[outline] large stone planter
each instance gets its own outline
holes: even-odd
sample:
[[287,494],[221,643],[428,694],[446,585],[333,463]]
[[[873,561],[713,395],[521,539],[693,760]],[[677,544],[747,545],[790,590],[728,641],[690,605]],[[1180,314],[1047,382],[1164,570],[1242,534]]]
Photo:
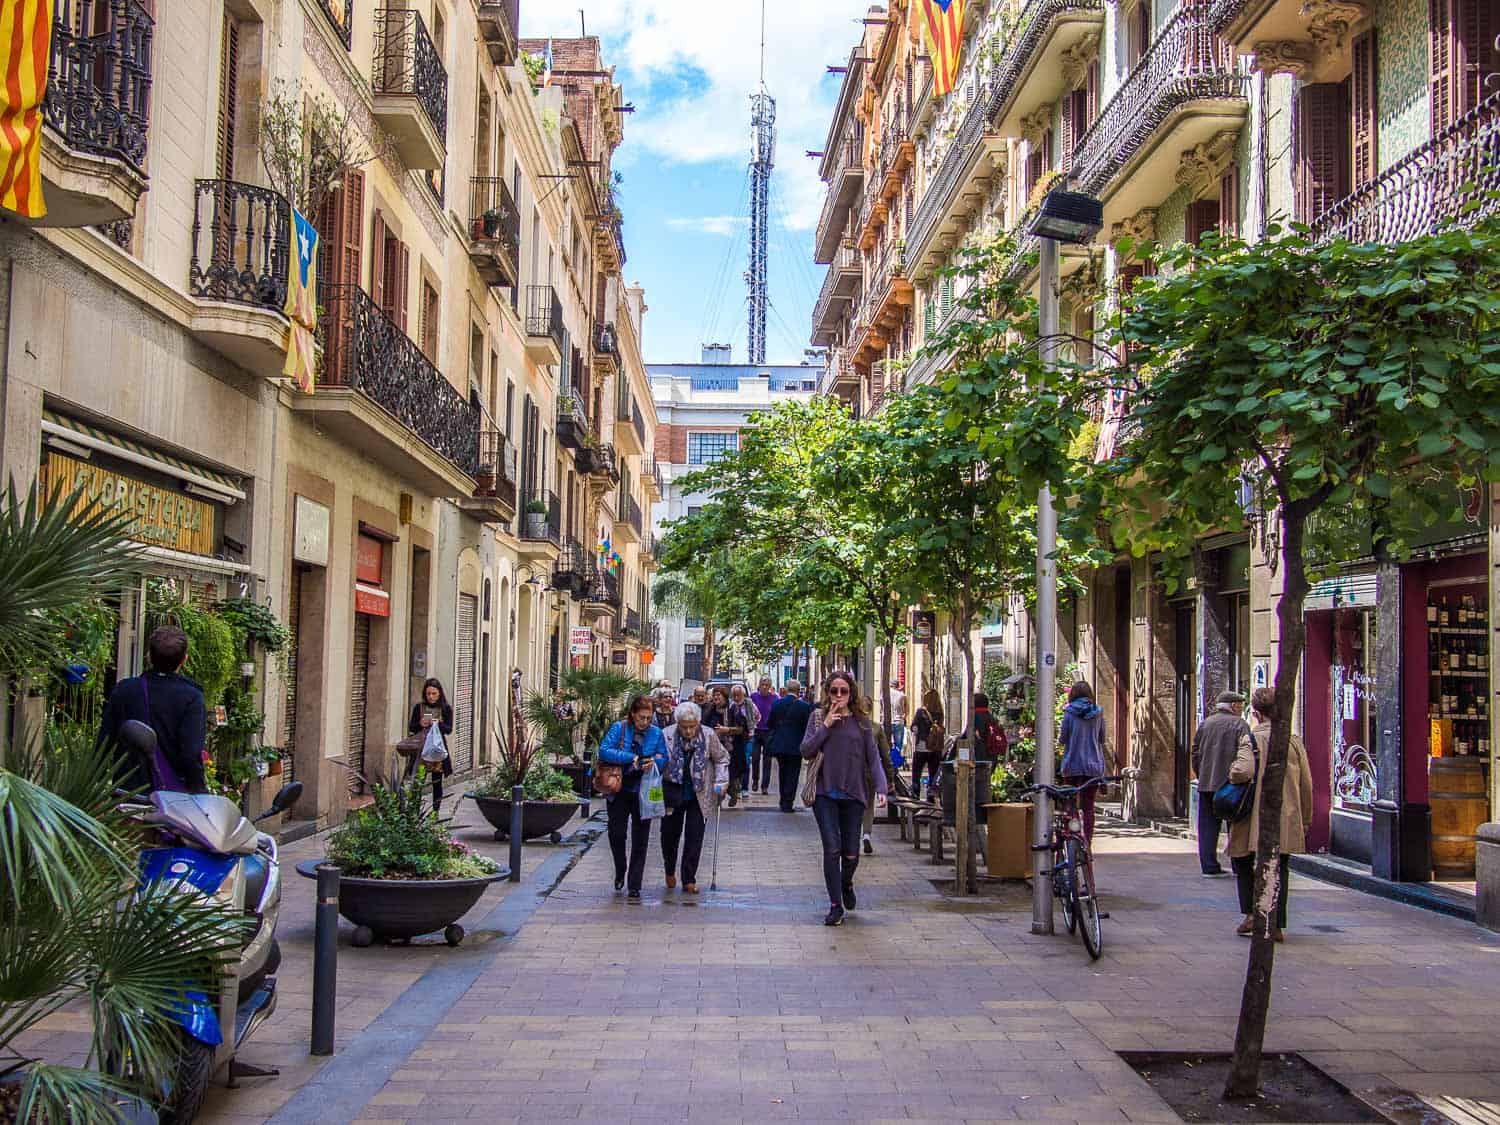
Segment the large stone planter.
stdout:
[[[550,802],[528,801],[523,803],[521,839],[526,840],[548,837],[555,843],[561,840],[560,830],[579,809],[579,804],[574,801]],[[483,816],[495,829],[495,839],[508,839],[511,821],[511,801],[507,798],[478,796],[471,793],[465,795],[476,802]]]
[[[509,872],[502,870],[492,875],[463,879],[425,880],[379,879],[343,876],[340,881],[339,914],[356,926],[352,941],[355,946],[362,947],[372,944],[374,940],[401,941],[441,931],[448,944],[457,946],[466,934],[457,921],[477,903],[490,883],[506,878]],[[324,860],[310,859],[297,865],[298,874],[316,880],[318,866]]]

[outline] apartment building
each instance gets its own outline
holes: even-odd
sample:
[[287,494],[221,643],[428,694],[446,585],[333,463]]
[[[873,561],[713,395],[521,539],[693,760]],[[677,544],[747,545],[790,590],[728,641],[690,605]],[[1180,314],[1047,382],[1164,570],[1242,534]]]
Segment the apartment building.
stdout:
[[[206,3],[58,0],[42,156],[49,214],[41,223],[0,225],[4,374],[0,458],[17,481],[92,473],[102,488],[153,497],[139,585],[122,597],[118,674],[140,668],[145,581],[170,576],[206,600],[242,593],[267,603],[295,634],[287,660],[256,670],[267,743],[283,747],[285,768],[307,786],[295,815],[316,824],[339,820],[367,783],[396,765],[392,749],[425,677],[441,678],[456,712],[450,747],[460,772],[492,759],[518,670],[523,689],[544,688],[570,660],[606,662],[614,653],[593,629],[575,654],[588,603],[555,588],[556,566],[573,542],[610,540],[623,497],[644,498],[638,473],[625,491],[606,410],[632,361],[639,402],[642,299],[622,300],[623,234],[611,191],[610,158],[622,139],[619,91],[592,38],[557,43],[558,79],[543,90],[526,68],[516,0],[416,0],[387,7],[321,0]],[[331,98],[370,158],[347,169],[318,208],[318,382],[307,392],[283,378],[292,203],[272,187],[259,151],[266,100],[288,90],[294,104]],[[637,552],[589,571],[604,595],[611,576],[643,566]],[[644,412],[636,445],[649,447],[654,417]]]
[[[1195,241],[1211,229],[1258,239],[1276,219],[1307,222],[1319,238],[1398,240],[1456,220],[1494,175],[1485,158],[1496,132],[1499,7],[1491,0],[1302,3],[1291,0],[1213,0],[1203,3],[1036,0],[1010,4],[970,2],[959,82],[938,105],[919,91],[912,117],[917,204],[905,234],[903,264],[914,289],[916,335],[906,385],[933,379],[945,357],[918,349],[961,310],[949,268],[967,244],[1001,229],[1019,237],[1013,275],[1037,285],[1027,226],[1044,192],[1062,184],[1100,199],[1106,224],[1092,246],[1063,248],[1059,294],[1063,328],[1086,342],[1137,278],[1156,272],[1155,263],[1119,243]],[[1317,807],[1309,844],[1388,879],[1472,878],[1474,828],[1494,812],[1496,731],[1492,662],[1500,521],[1477,493],[1460,524],[1431,528],[1409,563],[1352,558],[1308,599],[1308,642],[1297,722],[1314,764]],[[1266,682],[1275,663],[1276,527],[1247,495],[1245,525],[1203,540],[1194,582],[1169,598],[1151,560],[1121,560],[1091,573],[1086,595],[1060,608],[1059,659],[1077,662],[1110,718],[1109,742],[1144,778],[1127,792],[1127,811],[1140,816],[1187,815],[1193,801],[1188,751],[1197,720],[1226,686],[1246,691]],[[840,346],[838,314],[860,302],[835,261],[814,316],[814,340],[831,348],[822,390],[870,403],[869,378]],[[989,648],[1018,668],[1034,660],[1034,632],[1019,605],[985,629]],[[877,54],[901,21],[872,12],[845,81]],[[944,684],[942,642],[909,652],[920,682]],[[836,224],[844,191],[842,165],[825,155],[826,219]],[[1111,456],[1124,402],[1102,404],[1097,457]],[[1080,342],[1085,361],[1100,353]]]

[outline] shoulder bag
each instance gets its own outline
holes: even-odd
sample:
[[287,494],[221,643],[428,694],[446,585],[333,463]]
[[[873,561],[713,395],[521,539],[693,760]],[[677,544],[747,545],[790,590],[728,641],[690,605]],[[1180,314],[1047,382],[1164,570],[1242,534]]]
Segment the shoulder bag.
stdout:
[[805,807],[812,807],[816,801],[818,783],[824,758],[823,752],[819,751],[811,761],[808,766],[800,794],[802,802]]
[[1234,824],[1247,818],[1253,809],[1257,777],[1259,773],[1258,746],[1255,736],[1250,734],[1255,770],[1248,781],[1241,783],[1227,781],[1214,792],[1212,799],[1212,810],[1216,819]]

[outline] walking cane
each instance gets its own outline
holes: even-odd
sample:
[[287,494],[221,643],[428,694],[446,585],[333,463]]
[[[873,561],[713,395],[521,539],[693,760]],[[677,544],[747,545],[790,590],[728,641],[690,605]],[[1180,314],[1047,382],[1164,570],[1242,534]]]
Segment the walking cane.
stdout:
[[722,807],[722,796],[716,800],[715,823],[710,890],[716,892],[717,852],[719,837],[720,814]]

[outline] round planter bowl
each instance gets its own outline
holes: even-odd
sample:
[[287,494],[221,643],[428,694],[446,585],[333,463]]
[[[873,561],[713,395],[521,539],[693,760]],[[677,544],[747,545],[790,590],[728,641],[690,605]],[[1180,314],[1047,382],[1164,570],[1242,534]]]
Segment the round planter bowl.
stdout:
[[[579,804],[575,801],[552,802],[528,801],[523,803],[521,836],[524,841],[549,836],[557,843],[560,839],[560,829],[578,812]],[[488,797],[465,794],[477,804],[483,816],[496,830],[496,839],[508,837],[511,820],[511,801],[507,798]]]
[[[339,914],[356,926],[352,944],[366,947],[374,940],[408,940],[420,935],[442,931],[449,945],[458,945],[465,933],[457,921],[477,903],[490,883],[506,878],[509,872],[502,870],[494,874],[475,878],[436,880],[389,880],[344,876],[340,880]],[[318,866],[324,860],[310,859],[296,865],[298,874],[316,880]]]

